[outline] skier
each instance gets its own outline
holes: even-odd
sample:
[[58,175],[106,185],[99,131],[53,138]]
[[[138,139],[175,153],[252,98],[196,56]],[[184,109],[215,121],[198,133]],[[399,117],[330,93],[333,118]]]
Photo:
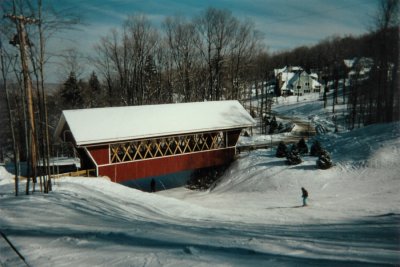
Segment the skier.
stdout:
[[152,179],[150,183],[151,191],[151,192],[155,192],[156,190],[156,183],[154,179]]
[[307,206],[307,205],[306,201],[307,203],[308,194],[307,190],[303,187],[300,189],[302,190],[303,206]]

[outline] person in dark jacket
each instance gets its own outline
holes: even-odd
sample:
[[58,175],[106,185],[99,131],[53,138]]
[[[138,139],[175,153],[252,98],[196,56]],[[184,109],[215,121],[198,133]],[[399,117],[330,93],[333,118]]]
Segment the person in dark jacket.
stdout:
[[155,192],[156,190],[156,183],[154,179],[152,179],[150,183],[151,191],[151,192]]
[[302,190],[303,206],[307,206],[307,202],[308,194],[307,190],[303,187],[300,189]]

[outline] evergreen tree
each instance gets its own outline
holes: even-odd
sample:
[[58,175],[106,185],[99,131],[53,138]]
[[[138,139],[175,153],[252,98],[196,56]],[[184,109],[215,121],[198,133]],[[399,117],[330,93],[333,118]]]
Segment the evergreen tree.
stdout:
[[95,93],[99,93],[101,89],[100,83],[97,76],[95,72],[93,71],[89,79],[89,86],[92,92],[93,91]]
[[283,141],[281,141],[278,145],[276,153],[276,157],[281,158],[286,157],[287,153],[287,147]]
[[267,116],[264,116],[263,118],[265,126],[266,125],[270,125],[270,121],[269,121]]
[[277,128],[278,126],[278,122],[277,124],[276,118],[277,117],[273,116],[270,122],[270,127],[269,134],[273,134]]
[[299,153],[302,155],[308,154],[308,147],[306,143],[304,138],[301,138],[298,143],[297,145],[298,147]]
[[281,121],[278,125],[277,129],[279,133],[283,132],[284,128],[283,124],[282,123]]
[[161,99],[160,98],[160,89],[158,85],[157,74],[157,70],[156,66],[155,61],[152,55],[147,55],[144,68],[145,85],[145,90],[147,93],[145,96],[144,102],[148,104],[151,104],[160,103]]
[[265,129],[264,127],[264,133],[270,132],[269,131],[270,125],[270,121],[269,121],[267,116],[265,116],[263,117],[264,125]]
[[64,106],[68,108],[78,108],[82,107],[83,103],[83,99],[81,93],[80,87],[74,72],[71,72],[68,79],[65,82],[62,89],[61,94]]
[[325,150],[322,150],[320,153],[318,160],[316,161],[318,168],[323,169],[327,169],[333,166],[329,153]]
[[312,145],[310,151],[310,155],[313,156],[319,156],[319,155],[321,152],[323,150],[321,145],[319,141],[317,140],[315,140]]
[[101,86],[97,76],[95,72],[93,71],[89,79],[88,85],[89,95],[89,103],[90,107],[97,107],[101,106],[102,98],[101,90]]
[[290,150],[287,154],[286,159],[287,157],[287,164],[292,165],[296,165],[301,163],[302,161],[296,144],[293,144]]

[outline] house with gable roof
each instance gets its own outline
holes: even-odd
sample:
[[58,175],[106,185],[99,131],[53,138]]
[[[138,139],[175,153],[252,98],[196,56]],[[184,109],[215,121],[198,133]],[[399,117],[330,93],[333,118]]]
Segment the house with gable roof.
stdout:
[[275,76],[278,82],[279,89],[282,95],[303,95],[309,93],[321,93],[323,88],[321,83],[319,83],[318,79],[318,75],[315,73],[308,73],[300,67],[285,67],[281,69],[275,69]]

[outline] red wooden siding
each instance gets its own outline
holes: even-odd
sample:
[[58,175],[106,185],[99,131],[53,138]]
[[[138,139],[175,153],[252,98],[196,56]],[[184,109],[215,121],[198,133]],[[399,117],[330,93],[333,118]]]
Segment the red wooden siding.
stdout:
[[130,180],[173,173],[181,171],[189,170],[213,166],[224,164],[232,160],[235,154],[235,148],[227,148],[227,149],[207,151],[189,154],[185,154],[167,157],[156,158],[152,159],[115,164],[103,166],[99,166],[98,171],[99,171],[98,175],[110,177],[113,182],[122,182]]
[[109,145],[107,144],[108,145],[97,146],[93,146],[87,147],[88,150],[91,155],[98,165],[109,164]]
[[[182,171],[191,170],[213,166],[221,165],[229,162],[233,160],[235,153],[235,146],[240,135],[241,129],[236,129],[226,132],[227,138],[226,144],[227,148],[221,148],[187,153],[174,155],[164,156],[140,160],[124,161],[111,163],[110,156],[109,144],[87,147],[88,152],[90,153],[98,168],[98,175],[110,177],[113,182],[120,182],[154,176],[158,176]],[[214,135],[217,133],[205,133],[210,135]],[[211,139],[206,139],[210,142],[209,147],[211,144]]]

